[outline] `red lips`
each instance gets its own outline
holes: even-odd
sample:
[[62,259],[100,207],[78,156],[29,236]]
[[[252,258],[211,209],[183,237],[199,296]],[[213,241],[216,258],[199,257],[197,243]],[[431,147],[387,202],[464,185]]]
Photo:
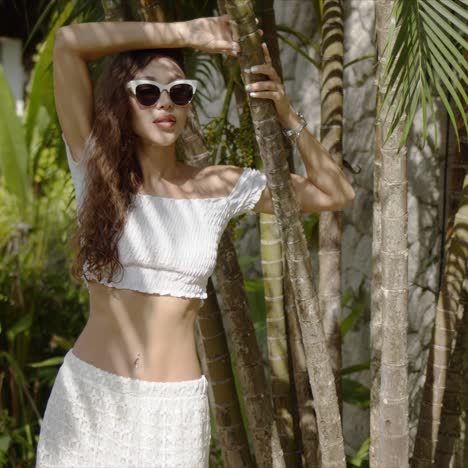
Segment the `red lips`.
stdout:
[[174,115],[170,114],[164,116],[162,116],[158,118],[153,121],[154,123],[161,122],[176,122],[176,118]]

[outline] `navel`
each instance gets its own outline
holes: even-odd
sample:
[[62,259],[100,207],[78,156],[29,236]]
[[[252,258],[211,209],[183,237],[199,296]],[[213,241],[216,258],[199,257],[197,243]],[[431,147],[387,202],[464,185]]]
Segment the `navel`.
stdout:
[[134,361],[134,368],[137,369],[139,368],[141,356],[140,353],[137,353],[137,356],[135,360]]

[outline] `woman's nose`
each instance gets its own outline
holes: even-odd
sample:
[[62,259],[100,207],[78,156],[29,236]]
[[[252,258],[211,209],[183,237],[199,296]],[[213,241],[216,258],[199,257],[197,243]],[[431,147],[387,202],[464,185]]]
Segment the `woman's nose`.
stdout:
[[167,90],[163,90],[157,102],[159,104],[173,104],[172,100],[168,91]]

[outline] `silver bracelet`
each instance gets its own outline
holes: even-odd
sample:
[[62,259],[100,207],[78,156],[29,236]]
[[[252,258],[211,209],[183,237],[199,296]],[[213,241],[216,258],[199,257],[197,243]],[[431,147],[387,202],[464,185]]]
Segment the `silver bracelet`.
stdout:
[[283,134],[286,136],[294,143],[297,138],[303,129],[307,124],[306,120],[301,112],[297,112],[297,114],[301,120],[300,124],[296,127],[292,129],[282,129]]

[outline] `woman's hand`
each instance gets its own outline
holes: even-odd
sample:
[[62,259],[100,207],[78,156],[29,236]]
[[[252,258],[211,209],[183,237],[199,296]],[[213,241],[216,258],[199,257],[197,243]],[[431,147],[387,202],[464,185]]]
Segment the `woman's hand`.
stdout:
[[286,94],[284,86],[282,83],[278,74],[272,65],[272,62],[266,43],[262,43],[262,48],[266,63],[254,66],[248,69],[244,69],[244,73],[257,74],[265,74],[272,80],[259,81],[246,85],[246,89],[251,97],[256,98],[272,99],[274,103],[277,112],[280,119],[287,119],[291,108],[289,100]]
[[189,25],[189,36],[187,39],[189,47],[195,48],[210,53],[222,53],[231,56],[238,56],[240,49],[238,42],[238,37],[234,28],[231,27],[230,16],[226,14],[221,16],[198,18],[188,21]]

